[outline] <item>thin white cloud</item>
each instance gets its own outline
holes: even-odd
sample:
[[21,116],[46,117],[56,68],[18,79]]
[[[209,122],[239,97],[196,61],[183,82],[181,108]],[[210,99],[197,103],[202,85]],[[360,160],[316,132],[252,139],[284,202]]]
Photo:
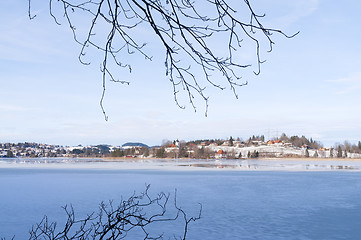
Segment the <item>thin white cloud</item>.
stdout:
[[337,85],[335,86],[338,90],[337,89],[336,94],[340,94],[341,95],[346,94],[357,91],[357,90],[361,89],[361,72],[357,72],[352,74],[347,77],[342,78],[328,81],[328,82]]

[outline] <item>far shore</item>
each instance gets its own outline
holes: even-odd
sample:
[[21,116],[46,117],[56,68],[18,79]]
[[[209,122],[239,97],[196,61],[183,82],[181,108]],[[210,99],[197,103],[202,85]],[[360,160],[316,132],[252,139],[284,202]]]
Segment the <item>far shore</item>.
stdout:
[[[168,161],[175,160],[190,160],[188,161],[197,160],[204,160],[208,161],[215,160],[220,160],[224,161],[231,160],[241,160],[239,161],[246,160],[275,160],[280,161],[284,160],[285,161],[361,161],[361,158],[311,158],[313,157],[305,158],[307,157],[299,158],[286,158],[288,157],[282,158],[250,158],[230,159],[216,159],[212,158],[208,159],[204,159],[184,158],[140,158],[120,157],[102,157],[98,159],[102,159],[106,161],[117,160],[130,160],[128,161],[137,160],[170,160]],[[84,159],[88,159],[85,156]]]
[[[38,160],[47,159],[51,160],[60,159],[85,159],[83,160],[89,159],[100,160],[105,162],[120,161],[128,162],[141,161],[145,161],[149,160],[157,162],[158,161],[188,161],[233,161],[237,160],[241,161],[250,160],[254,161],[258,160],[267,161],[326,161],[324,162],[331,161],[340,161],[338,162],[347,161],[361,161],[361,158],[319,158],[307,157],[309,158],[303,157],[275,157],[273,158],[269,157],[249,158],[229,159],[223,158],[219,159],[211,158],[206,159],[186,158],[164,158],[146,157],[142,158],[136,157],[59,157],[39,158],[23,157],[18,158],[10,158],[19,160],[24,159],[33,159],[34,161]],[[0,158],[1,159],[5,160],[9,158]]]

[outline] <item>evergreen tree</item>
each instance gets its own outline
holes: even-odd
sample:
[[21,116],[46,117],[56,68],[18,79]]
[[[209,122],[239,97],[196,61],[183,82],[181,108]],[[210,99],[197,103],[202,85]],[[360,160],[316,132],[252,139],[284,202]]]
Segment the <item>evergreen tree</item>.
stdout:
[[308,158],[309,156],[309,152],[307,148],[305,152],[305,157]]
[[8,150],[7,153],[6,157],[11,158],[15,157],[14,156],[13,152],[10,150]]
[[156,157],[159,158],[165,158],[165,149],[163,148],[159,148],[156,152]]
[[333,148],[330,148],[330,158],[333,158],[334,153],[333,152]]
[[229,140],[229,145],[232,146],[233,146],[234,138],[233,140],[232,135]]
[[[250,154],[250,158],[258,158],[259,156],[259,152],[255,150],[254,150],[252,154]],[[249,151],[249,153],[250,153],[250,152]]]
[[313,156],[314,158],[318,158],[318,152],[316,150]]
[[340,144],[337,149],[337,158],[342,158],[342,150]]

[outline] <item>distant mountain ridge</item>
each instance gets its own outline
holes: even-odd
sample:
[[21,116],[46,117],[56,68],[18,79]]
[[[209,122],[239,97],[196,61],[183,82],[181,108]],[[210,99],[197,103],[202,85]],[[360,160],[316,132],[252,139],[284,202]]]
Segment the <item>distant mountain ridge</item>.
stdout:
[[122,145],[123,148],[126,147],[124,148],[129,147],[145,147],[149,148],[149,146],[143,143],[135,142],[128,142]]

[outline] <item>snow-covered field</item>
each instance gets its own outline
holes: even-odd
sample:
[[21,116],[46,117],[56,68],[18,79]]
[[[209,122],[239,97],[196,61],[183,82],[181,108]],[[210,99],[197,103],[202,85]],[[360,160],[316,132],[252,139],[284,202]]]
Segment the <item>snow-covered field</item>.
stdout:
[[[278,157],[296,156],[303,157],[306,155],[306,148],[300,148],[289,146],[279,145],[273,144],[275,145],[269,145],[251,146],[247,147],[227,146],[215,146],[211,145],[206,147],[208,149],[214,152],[221,150],[225,151],[227,153],[232,153],[236,156],[239,156],[240,153],[242,157],[247,157],[248,152],[252,153],[257,150],[260,154],[260,156],[265,155],[265,156]],[[330,158],[330,150],[324,150],[308,149],[309,155],[311,157],[313,157],[317,151],[317,158]],[[357,158],[361,158],[361,154],[355,153],[347,153],[347,158],[351,158],[353,159]],[[333,149],[333,156],[336,157],[337,152]]]

